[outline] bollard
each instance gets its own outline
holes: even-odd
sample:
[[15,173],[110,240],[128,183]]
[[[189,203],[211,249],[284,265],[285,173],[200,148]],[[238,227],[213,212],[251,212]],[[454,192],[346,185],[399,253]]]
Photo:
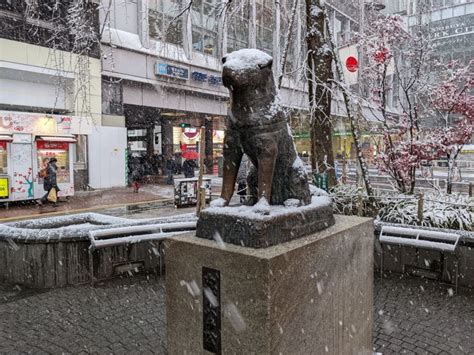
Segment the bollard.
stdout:
[[418,204],[417,211],[417,215],[419,223],[422,224],[423,220],[424,201],[424,195],[421,191],[421,193],[419,193]]
[[357,199],[357,215],[362,217],[364,215],[363,210],[363,201],[362,188],[360,187],[358,188]]
[[472,182],[470,182],[469,185],[469,197],[473,197],[474,195],[474,183]]

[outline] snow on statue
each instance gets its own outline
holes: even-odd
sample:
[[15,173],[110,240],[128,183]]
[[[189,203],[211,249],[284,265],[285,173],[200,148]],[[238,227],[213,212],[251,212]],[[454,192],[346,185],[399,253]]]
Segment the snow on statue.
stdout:
[[253,166],[247,178],[250,196],[250,204],[256,204],[257,208],[267,209],[269,203],[273,205],[283,205],[287,199],[296,200],[303,206],[312,202],[306,175],[303,165],[296,152],[289,127],[280,108],[272,71],[272,58],[264,52],[254,49],[243,49],[231,53],[223,58],[223,83],[229,89],[231,96],[231,110],[224,143],[224,162],[223,185],[221,197],[212,204],[215,206],[228,204],[233,194],[238,171],[243,154],[247,154]]

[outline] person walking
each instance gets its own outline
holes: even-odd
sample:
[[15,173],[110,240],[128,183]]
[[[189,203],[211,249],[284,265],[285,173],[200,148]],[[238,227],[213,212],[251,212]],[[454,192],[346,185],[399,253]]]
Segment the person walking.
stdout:
[[175,165],[175,158],[176,157],[172,156],[168,158],[166,163],[167,177],[167,182],[165,182],[169,185],[172,185],[173,183],[173,175],[176,168]]
[[245,204],[246,200],[247,190],[247,178],[249,167],[249,163],[247,155],[244,154],[238,171],[237,178],[237,193],[240,197],[240,202],[241,204]]
[[138,193],[139,191],[140,185],[143,180],[144,170],[145,170],[142,162],[140,158],[141,157],[131,157],[129,160],[129,165],[130,179],[129,183],[132,188],[133,188],[133,192]]
[[195,168],[196,166],[193,160],[186,159],[183,163],[183,167],[182,168],[185,178],[191,178],[195,177]]
[[[40,175],[43,179],[43,186],[46,193],[38,202],[41,206],[49,201],[52,202],[54,207],[58,206],[57,205],[57,194],[60,190],[57,184],[57,164],[56,166],[57,159],[54,157],[52,157],[47,164],[47,166],[41,170]],[[51,192],[55,189],[54,193]],[[52,196],[49,195],[52,194]]]

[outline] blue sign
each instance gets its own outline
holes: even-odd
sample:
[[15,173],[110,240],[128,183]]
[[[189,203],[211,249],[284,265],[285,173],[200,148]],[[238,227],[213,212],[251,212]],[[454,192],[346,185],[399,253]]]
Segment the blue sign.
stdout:
[[157,63],[155,69],[155,74],[160,75],[171,77],[183,80],[188,80],[189,78],[189,70],[186,68],[174,66],[168,64],[162,63]]
[[193,80],[201,82],[203,82],[207,81],[208,77],[207,74],[195,71],[193,73],[192,71],[192,76]]
[[219,76],[209,75],[208,82],[211,85],[221,85],[222,83],[222,78]]

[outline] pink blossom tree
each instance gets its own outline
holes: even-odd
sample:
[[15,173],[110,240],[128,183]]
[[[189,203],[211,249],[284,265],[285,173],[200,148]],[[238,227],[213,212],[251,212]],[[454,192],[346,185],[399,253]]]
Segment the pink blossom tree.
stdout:
[[414,194],[416,179],[416,173],[422,161],[434,159],[435,146],[433,142],[422,138],[428,136],[422,133],[425,128],[423,124],[420,105],[422,97],[426,96],[429,80],[427,67],[430,60],[430,45],[428,36],[421,31],[412,35],[405,30],[401,17],[395,15],[378,18],[369,25],[363,36],[357,36],[359,49],[366,63],[363,72],[363,77],[366,88],[366,97],[367,105],[372,108],[373,114],[380,123],[371,129],[376,134],[382,136],[383,145],[379,149],[378,164],[381,171],[387,173],[393,180],[397,189],[403,193]]
[[433,138],[433,142],[436,146],[439,156],[444,156],[448,164],[447,182],[446,186],[448,195],[452,193],[453,177],[457,159],[463,147],[471,138],[474,132],[474,97],[471,92],[474,86],[474,60],[471,60],[469,64],[465,66],[461,65],[458,61],[452,61],[446,64],[438,64],[437,67],[440,73],[440,80],[433,85],[429,97],[431,105],[428,114],[437,118],[440,125],[434,131]]

